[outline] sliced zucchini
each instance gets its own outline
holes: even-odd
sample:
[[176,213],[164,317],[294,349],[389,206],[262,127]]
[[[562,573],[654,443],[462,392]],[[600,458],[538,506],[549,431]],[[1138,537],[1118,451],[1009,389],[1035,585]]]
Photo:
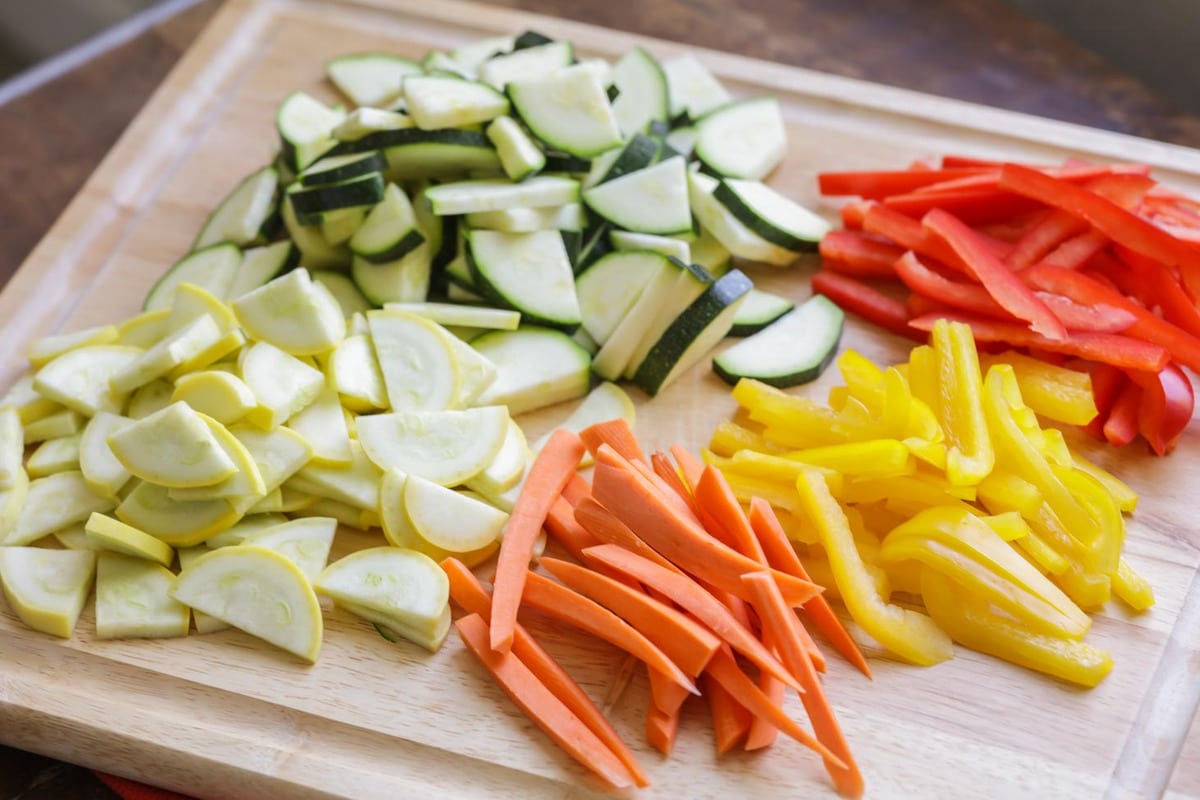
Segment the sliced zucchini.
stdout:
[[156,413],[121,427],[109,434],[108,441],[114,455],[131,474],[145,481],[170,488],[205,487],[219,483],[238,472],[237,465],[224,450],[204,418],[185,403],[177,402]]
[[484,62],[498,55],[510,53],[515,48],[515,37],[509,36],[496,36],[482,39],[468,43],[452,50],[445,57],[459,69],[470,75],[474,76]]
[[497,379],[477,401],[482,404],[502,404],[507,406],[510,414],[515,415],[585,395],[590,387],[590,355],[566,334],[556,330],[534,326],[523,326],[517,330],[488,332],[472,340],[471,345],[496,366],[499,372]]
[[427,188],[424,195],[435,215],[452,215],[501,210],[522,207],[538,208],[559,206],[580,201],[580,187],[578,181],[563,176],[534,176],[517,185],[504,178],[474,180],[440,184]]
[[148,534],[111,517],[98,513],[92,513],[84,524],[84,529],[94,549],[111,551],[139,559],[144,559],[164,566],[170,566],[174,559],[174,550],[167,544]]
[[352,255],[348,247],[331,245],[324,237],[320,226],[300,225],[289,197],[285,195],[281,205],[281,214],[288,233],[300,255],[300,260],[308,269],[320,269],[341,268],[349,265]]
[[277,211],[280,178],[278,170],[268,165],[246,177],[221,202],[209,216],[193,244],[192,249],[197,250],[221,243],[230,243],[240,247],[258,243],[264,240],[263,230],[271,216]]
[[325,72],[337,88],[357,106],[384,106],[400,96],[406,76],[423,74],[423,70],[417,62],[391,54],[379,53],[359,53],[335,58],[325,62]]
[[663,306],[671,301],[671,293],[677,282],[681,269],[679,264],[660,254],[644,252],[638,253],[650,274],[633,304],[619,319],[618,323],[604,340],[592,363],[592,370],[601,378],[612,381],[619,380],[629,367],[630,360],[641,342],[647,328],[654,324]]
[[364,205],[351,208],[341,209],[322,213],[320,226],[322,234],[327,242],[333,246],[343,245],[349,241],[362,225],[370,208]]
[[410,476],[419,476],[442,486],[454,486],[462,484],[481,472],[493,461],[503,445],[508,431],[509,411],[502,405],[485,405],[476,408],[430,412],[399,412],[361,417],[358,423],[358,434],[364,450],[375,465],[384,470],[397,469]]
[[694,152],[707,169],[721,176],[757,180],[764,179],[782,160],[787,150],[787,137],[778,101],[773,98],[754,98],[724,105],[712,111],[696,123],[697,135]]
[[403,84],[408,112],[420,129],[429,130],[464,127],[489,121],[508,113],[510,107],[507,96],[486,84],[454,77],[429,75],[408,77]]
[[572,331],[580,324],[580,310],[574,284],[572,268],[561,237],[556,231],[539,231],[531,233],[516,234],[479,230],[468,233],[468,261],[477,286],[488,296],[503,304],[520,312],[526,320]]
[[600,220],[590,225],[581,235],[578,251],[571,254],[573,270],[578,275],[588,268],[600,258],[613,250],[610,240],[610,233],[613,229],[611,223]]
[[332,130],[332,135],[340,142],[352,142],[376,132],[412,128],[415,124],[411,117],[405,113],[386,109],[363,107],[352,112]]
[[299,174],[298,181],[304,186],[309,187],[318,185],[339,183],[373,173],[380,172],[386,168],[386,161],[378,151],[327,156],[317,161]]
[[330,518],[310,517],[290,521],[250,533],[243,541],[244,545],[266,548],[285,556],[292,561],[311,582],[316,581],[325,568],[337,528],[337,520]]
[[346,331],[345,317],[338,302],[323,285],[313,282],[308,271],[300,267],[233,301],[232,307],[240,324],[249,335],[258,340],[268,342],[293,355],[313,355],[328,351],[344,338]]
[[233,243],[221,243],[195,250],[173,264],[150,290],[143,304],[143,311],[153,311],[170,307],[177,287],[183,283],[190,283],[206,289],[217,297],[226,297],[242,259],[242,251]]
[[376,307],[395,302],[421,302],[428,296],[432,270],[428,245],[423,243],[396,260],[384,263],[372,263],[360,257],[353,258],[351,277],[364,298]]
[[97,345],[70,350],[39,369],[34,379],[34,387],[42,396],[88,417],[103,411],[115,413],[121,410],[127,393],[133,388],[114,387],[111,382],[131,368],[149,351],[118,345]]
[[508,116],[502,116],[491,122],[486,129],[486,134],[495,147],[506,175],[513,181],[521,181],[541,171],[547,164],[546,155],[515,120]]
[[240,376],[256,397],[259,405],[248,414],[249,421],[265,429],[272,429],[280,426],[314,400],[324,383],[324,375],[310,365],[267,342],[256,342],[241,352],[238,365]]
[[313,225],[323,222],[329,212],[374,205],[383,199],[384,182],[380,173],[376,172],[334,184],[306,187],[296,184],[289,188],[288,197],[298,222],[304,225]]
[[713,110],[730,102],[732,98],[720,83],[703,64],[690,54],[686,53],[661,62],[661,66],[666,77],[670,102],[669,116],[675,118],[685,114],[693,121]]
[[71,637],[81,611],[89,596],[96,567],[96,553],[85,550],[50,550],[39,547],[0,547],[0,583],[12,611],[30,628],[65,639]]
[[95,614],[97,639],[104,640],[138,638],[178,638],[187,636],[191,620],[191,609],[169,596],[176,576],[165,566],[114,552],[99,553],[97,561]]
[[422,317],[404,312],[387,310],[369,312],[367,316],[373,342],[389,400],[389,406],[397,411],[439,410],[451,407],[461,391],[461,377],[455,364],[450,335],[434,323]]
[[357,256],[373,263],[384,263],[400,259],[419,246],[426,239],[418,227],[417,220],[412,204],[402,189],[395,184],[388,184],[384,191],[383,199],[372,208],[364,223],[349,241],[350,250]]
[[178,501],[171,498],[167,488],[143,481],[137,483],[116,508],[116,515],[120,520],[153,536],[175,547],[188,547],[202,543],[233,525],[240,515],[226,499],[199,501]]
[[713,277],[701,268],[681,262],[674,262],[679,269],[674,285],[659,308],[659,312],[656,318],[646,326],[641,339],[634,350],[624,373],[624,377],[633,378],[649,351],[658,341],[660,337],[691,304],[705,293],[713,283]]
[[285,240],[265,246],[247,249],[243,252],[241,264],[236,270],[232,281],[223,299],[232,300],[271,281],[296,263],[298,252],[292,242]]
[[660,64],[649,52],[639,46],[626,53],[612,69],[613,81],[619,92],[612,105],[622,132],[626,137],[646,131],[652,121],[668,119],[669,103],[667,78]]
[[770,242],[760,236],[745,225],[713,196],[720,182],[713,177],[697,172],[688,172],[690,206],[704,229],[712,234],[724,248],[736,257],[775,266],[787,266],[795,262],[798,254]]
[[643,169],[656,163],[661,146],[659,141],[638,132],[630,138],[616,154],[615,158],[611,158],[606,154],[594,160],[598,175],[587,183],[589,188]]
[[[349,505],[361,510],[374,512],[379,508],[379,490],[382,474],[366,453],[363,446],[357,440],[351,440],[350,447],[351,456],[349,464],[327,465],[310,462],[288,481],[288,485],[314,495]],[[362,419],[376,419],[378,415]]]
[[80,468],[86,484],[91,492],[97,495],[114,499],[131,477],[130,473],[113,454],[107,440],[109,435],[130,422],[128,418],[102,412],[92,418],[83,431],[80,442]]
[[363,413],[388,408],[388,401],[382,375],[369,338],[365,335],[354,335],[348,337],[334,349],[326,366],[327,375],[331,384],[339,393],[343,405],[354,412]]
[[590,172],[592,164],[591,160],[556,151],[545,152],[545,165],[542,170],[549,173],[569,174],[573,177],[581,178]]
[[752,378],[782,388],[809,382],[818,378],[836,354],[843,328],[844,314],[840,308],[823,296],[815,295],[796,309],[786,314],[759,332],[727,349],[713,360],[714,371],[727,383],[734,384],[741,378]]
[[742,302],[752,287],[750,280],[741,272],[735,269],[718,279],[670,325],[644,359],[633,378],[635,383],[652,396],[656,395],[701,359],[722,339],[728,334]]
[[796,252],[814,252],[822,238],[832,228],[826,220],[761,182],[726,178],[715,188],[713,196],[747,227],[771,243]]
[[86,520],[92,512],[108,513],[113,507],[113,500],[93,494],[84,480],[81,471],[67,471],[49,475],[29,482],[24,495],[24,502],[12,530],[2,543],[7,546],[18,546],[30,544],[45,536]]
[[728,271],[732,262],[732,254],[707,229],[702,227],[698,238],[690,244],[691,257],[690,262],[703,267],[713,275],[718,277]]
[[514,233],[525,233],[543,230],[580,231],[587,220],[583,208],[579,203],[568,203],[557,207],[527,208],[512,208],[495,211],[478,212],[466,214],[466,224],[473,229],[483,229]]
[[638,300],[644,288],[665,262],[665,258],[659,253],[634,251],[618,251],[603,256],[584,270],[576,279],[576,291],[580,308],[582,326],[596,342],[602,345],[607,342],[619,324]]
[[624,250],[648,250],[672,257],[683,263],[688,264],[692,263],[691,250],[689,243],[678,238],[653,234],[638,233],[614,229],[609,236],[614,248],[619,251]]
[[[564,421],[555,426],[578,433],[591,425],[615,419],[624,419],[632,428],[636,420],[636,410],[632,401],[623,389],[615,383],[605,381],[598,384]],[[534,453],[539,452],[549,440],[553,431],[549,431],[533,444],[532,449]],[[592,463],[592,456],[588,454],[581,459],[580,467],[586,467]]]
[[697,134],[695,126],[687,126],[673,129],[664,136],[664,144],[685,157],[690,158],[693,154]]
[[581,65],[550,72],[542,72],[528,78],[512,82],[506,89],[517,113],[534,135],[553,148],[581,158],[592,158],[621,144],[621,131],[603,85],[595,70]]
[[364,313],[375,306],[366,299],[351,278],[340,272],[328,270],[318,270],[312,272],[312,280],[316,283],[320,284],[333,296],[345,317],[350,317],[356,313]]
[[408,302],[406,303],[389,303],[385,308],[416,314],[444,326],[452,326],[506,330],[516,330],[520,321],[520,313],[512,310],[492,308],[470,307],[456,304],[429,302]]
[[349,465],[352,460],[349,432],[337,392],[331,386],[325,386],[314,401],[288,421],[287,427],[304,438],[311,449],[311,458],[315,463],[329,465]]
[[174,384],[173,402],[183,402],[193,409],[212,418],[225,425],[237,422],[258,404],[255,396],[241,379],[232,373],[215,370],[203,370],[182,376]]
[[380,131],[351,142],[343,142],[338,148],[338,152],[360,152],[368,150],[382,150],[388,163],[387,178],[396,182],[463,175],[475,171],[500,171],[501,166],[497,153],[483,132],[468,130],[444,130],[430,131],[414,129]]
[[493,56],[479,66],[479,79],[497,90],[504,91],[510,83],[543,76],[570,65],[574,59],[574,50],[571,42],[557,41],[527,48],[507,54]]
[[264,493],[274,491],[308,463],[312,456],[312,449],[304,438],[290,429],[281,427],[266,431],[248,424],[241,424],[230,427],[229,431],[251,456],[261,476]]
[[335,146],[336,142],[331,132],[346,117],[344,112],[332,109],[303,92],[294,92],[286,97],[277,111],[276,124],[282,142],[283,158],[292,170],[299,173]]
[[692,221],[688,197],[687,166],[681,157],[674,157],[663,162],[600,184],[584,191],[582,197],[589,208],[618,227],[641,233],[671,234],[691,231]]
[[12,406],[0,406],[0,491],[8,490],[17,482],[24,454],[24,434],[17,408]]
[[30,478],[35,479],[55,473],[81,469],[79,462],[81,434],[75,434],[70,436],[47,440],[41,443],[28,458],[25,468]]
[[759,332],[795,308],[795,304],[783,297],[757,289],[752,289],[746,297],[736,317],[729,336],[745,337]]
[[551,43],[555,40],[538,32],[531,30],[527,30],[518,36],[513,42],[512,49],[514,52],[520,50]]
[[418,475],[412,474],[407,477],[404,487],[404,504],[411,526],[418,536],[436,548],[452,553],[467,553],[479,550],[497,542],[509,518],[508,514],[468,495],[454,491]]

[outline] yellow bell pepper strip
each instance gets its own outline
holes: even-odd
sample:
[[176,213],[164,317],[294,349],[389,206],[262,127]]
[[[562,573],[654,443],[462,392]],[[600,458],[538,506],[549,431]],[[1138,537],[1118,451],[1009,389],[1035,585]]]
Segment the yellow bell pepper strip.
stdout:
[[1138,495],[1133,489],[1110,473],[1092,462],[1077,454],[1073,454],[1073,460],[1075,467],[1099,481],[1113,497],[1121,511],[1125,513],[1132,513],[1136,510]]
[[1029,524],[1016,512],[1007,512],[995,515],[980,516],[981,521],[988,525],[999,538],[1006,542],[1014,542],[1030,534]]
[[1046,459],[1022,432],[1014,415],[1028,410],[1022,402],[1011,366],[999,364],[990,368],[984,383],[983,407],[994,447],[998,465],[1030,482],[1039,489],[1049,506],[1067,528],[1081,540],[1091,540],[1085,532],[1095,525],[1089,514],[1055,475]]
[[797,477],[804,471],[814,471],[825,477],[832,493],[837,497],[842,490],[844,482],[843,474],[834,469],[804,463],[790,458],[758,452],[747,449],[738,451],[727,458],[721,457],[710,451],[702,450],[701,454],[704,461],[717,467],[724,473],[759,479],[780,484],[787,493],[794,498],[793,486]]
[[1055,635],[1079,638],[1090,628],[1090,619],[1063,592],[996,535],[992,529],[975,515],[958,509],[936,507],[925,510],[888,534],[879,555],[882,564],[907,559],[916,560],[948,576],[999,608],[1039,630]]
[[937,357],[943,428],[948,442],[946,474],[952,484],[976,484],[992,470],[994,463],[994,455],[988,427],[981,407],[982,381],[977,354],[970,328],[960,323],[948,323],[943,320],[935,324],[930,338]]
[[742,379],[735,385],[732,394],[736,402],[748,410],[752,419],[773,431],[772,439],[779,437],[779,443],[792,447],[807,447],[834,443],[844,440],[834,431],[839,415],[831,409],[814,400],[790,395],[766,384],[750,379]]
[[1040,416],[1069,425],[1085,425],[1092,421],[1098,414],[1094,399],[1090,374],[1044,362],[1016,352],[1008,352],[994,356],[980,356],[981,366],[985,369],[996,363],[1006,363],[1012,366],[1023,398],[1027,405]]
[[822,477],[814,473],[804,473],[797,479],[796,487],[805,515],[814,527],[828,556],[834,582],[853,619],[874,639],[900,657],[918,664],[929,665],[951,658],[954,650],[950,639],[930,618],[916,611],[889,604],[882,598],[854,544],[854,538],[845,515]]
[[[802,558],[806,571],[813,582],[825,588],[823,597],[844,601],[845,600],[838,589],[833,569],[827,556],[822,552],[815,553],[811,552]],[[864,564],[867,577],[878,596],[885,601],[890,597],[893,590],[888,573],[880,567],[870,564]]]
[[882,568],[885,570],[892,592],[900,592],[919,597],[921,592],[920,581],[922,573],[926,568],[917,561],[900,561],[887,564]]
[[969,648],[1081,686],[1094,687],[1111,671],[1113,664],[1111,654],[1083,642],[1049,636],[1035,632],[1013,621],[992,613],[978,600],[957,590],[949,580],[928,569],[922,573],[921,587],[924,604],[940,628],[947,632],[955,642]]
[[1000,502],[1027,517],[1035,516],[1044,501],[1040,491],[1035,486],[1014,474],[1005,470],[997,468],[980,482],[977,487],[977,496],[981,503],[987,504],[992,501]]
[[1027,535],[1015,541],[1018,547],[1040,570],[1051,576],[1061,575],[1071,567],[1071,563],[1046,542],[1041,536],[1029,528]]
[[766,453],[777,452],[785,452],[786,448],[770,443],[759,431],[754,431],[733,422],[723,421],[715,429],[709,444],[710,449],[715,453],[722,456],[731,456],[740,451],[747,450]]
[[914,348],[910,353],[907,372],[908,382],[913,396],[927,405],[937,418],[941,419],[941,400],[939,386],[937,354],[930,345],[921,345]]
[[1054,472],[1091,515],[1095,522],[1095,538],[1091,541],[1084,541],[1093,557],[1088,559],[1089,566],[1099,573],[1110,577],[1116,574],[1125,533],[1124,520],[1111,494],[1094,478],[1074,468],[1054,467]]
[[869,503],[883,501],[888,509],[907,517],[931,505],[960,505],[964,510],[974,510],[963,501],[947,492],[933,481],[923,480],[924,475],[913,475],[874,479],[851,480],[846,483],[841,493],[835,495],[842,501],[849,504]]
[[1048,428],[1040,431],[1041,437],[1041,451],[1048,461],[1055,465],[1069,467],[1073,466],[1073,458],[1069,447],[1062,432],[1058,429]]
[[913,437],[904,440],[905,444],[917,459],[944,473],[947,461],[947,448],[943,442],[929,442]]
[[786,454],[784,458],[801,464],[820,467],[857,478],[884,478],[914,474],[917,467],[908,448],[897,439],[875,439],[792,451]]
[[[883,374],[883,398],[879,416],[879,422],[881,429],[891,436],[901,440],[913,434],[909,432],[913,421],[913,399],[907,382],[898,370],[890,366]],[[920,435],[921,431],[914,434]]]
[[883,372],[871,361],[852,349],[845,349],[836,362],[850,396],[859,400],[875,417],[881,413],[884,399]]
[[1116,575],[1112,579],[1112,590],[1121,600],[1137,611],[1143,611],[1153,606],[1155,602],[1153,590],[1148,581],[1133,569],[1123,557],[1119,563]]
[[1080,564],[1072,564],[1066,571],[1055,578],[1065,593],[1083,609],[1098,609],[1111,599],[1111,581],[1109,576],[1087,571]]

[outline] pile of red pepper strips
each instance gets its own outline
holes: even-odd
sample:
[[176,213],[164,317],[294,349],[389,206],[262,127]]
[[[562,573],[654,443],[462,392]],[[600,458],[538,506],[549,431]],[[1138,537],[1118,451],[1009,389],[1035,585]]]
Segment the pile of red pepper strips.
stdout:
[[[818,180],[823,195],[860,197],[841,208],[844,229],[828,233],[820,245],[823,267],[812,279],[813,288],[851,312],[896,333],[922,341],[937,319],[948,318],[969,324],[980,347],[1018,348],[1041,358],[1090,372],[1098,415],[1085,429],[1117,446],[1130,443],[1140,433],[1158,456],[1171,452],[1191,417],[1194,403],[1192,384],[1180,367],[1200,371],[1200,203],[1155,183],[1144,164],[1100,166],[1071,161],[1055,168],[946,156],[938,166],[919,161],[906,170],[822,173]],[[903,301],[888,288],[876,288],[875,280],[909,292]]]

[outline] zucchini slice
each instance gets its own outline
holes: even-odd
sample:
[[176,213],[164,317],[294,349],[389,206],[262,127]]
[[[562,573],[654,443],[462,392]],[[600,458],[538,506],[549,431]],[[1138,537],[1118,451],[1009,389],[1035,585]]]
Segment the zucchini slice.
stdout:
[[492,121],[486,129],[485,133],[496,149],[506,175],[513,181],[521,181],[541,171],[547,164],[546,156],[534,141],[512,117],[502,116]]
[[313,281],[324,286],[337,302],[345,317],[349,318],[356,313],[363,313],[377,306],[368,301],[351,278],[340,272],[329,270],[315,270],[311,275]]
[[431,264],[428,245],[424,243],[399,258],[385,263],[373,263],[357,256],[353,261],[351,276],[354,284],[363,297],[376,308],[392,302],[419,302],[425,300],[428,295],[431,276]]
[[366,455],[382,470],[397,469],[411,476],[419,476],[442,486],[460,485],[481,472],[493,461],[503,445],[508,432],[509,411],[501,405],[484,405],[477,408],[428,412],[401,412],[365,416],[359,419],[358,433]]
[[780,267],[791,265],[797,258],[798,254],[767,241],[745,225],[713,196],[720,182],[713,177],[697,172],[689,172],[688,177],[691,208],[704,229],[715,237],[719,243],[733,255],[739,258]]
[[[191,620],[191,609],[169,595],[176,576],[165,566],[115,552],[99,553],[97,561],[95,619],[97,639],[162,638],[178,638],[187,636]],[[168,547],[167,551],[173,559],[174,552]]]
[[241,247],[265,240],[264,228],[277,209],[280,178],[278,170],[272,166],[266,166],[243,179],[221,202],[209,216],[191,247],[196,250],[224,242],[228,242]]
[[714,371],[725,381],[732,385],[742,378],[752,378],[782,388],[809,382],[818,378],[835,356],[843,329],[844,313],[837,305],[820,295],[816,295],[758,333],[730,347],[713,360]]
[[662,335],[685,310],[713,284],[714,278],[703,269],[683,262],[674,262],[679,269],[673,286],[660,306],[655,319],[646,325],[639,343],[632,353],[623,375],[627,378],[633,378],[646,356]]
[[491,57],[481,64],[478,71],[479,79],[497,90],[504,91],[511,82],[543,76],[570,65],[574,59],[574,48],[570,42],[562,41],[554,41],[545,44],[524,48],[518,51]]
[[332,135],[333,129],[345,119],[345,113],[331,108],[302,92],[294,92],[286,97],[277,111],[276,124],[282,143],[283,159],[294,172],[300,172],[334,147],[336,142]]
[[693,264],[690,244],[679,238],[652,234],[638,233],[613,229],[610,235],[610,239],[613,246],[617,251],[640,250],[648,250],[672,257],[685,264]]
[[673,119],[685,114],[692,120],[698,119],[713,110],[730,102],[732,98],[720,83],[703,64],[690,54],[685,54],[660,62],[666,77],[670,102],[670,115]]
[[425,239],[418,226],[416,217],[411,201],[401,188],[395,184],[388,184],[384,191],[383,199],[373,207],[362,225],[349,241],[349,247],[355,255],[374,263],[383,263],[400,259],[419,246]]
[[648,353],[634,376],[634,382],[651,396],[656,395],[706,355],[729,331],[744,298],[752,287],[751,281],[739,270],[735,269],[718,279],[678,317],[671,324]]
[[286,195],[281,204],[281,213],[286,229],[300,256],[300,260],[307,268],[314,269],[342,268],[349,265],[352,255],[348,247],[331,245],[325,238],[319,225],[315,226],[303,225],[299,222],[289,196]]
[[609,157],[608,153],[594,160],[600,177],[587,184],[589,188],[643,169],[656,163],[661,146],[657,140],[638,132],[628,140],[623,148],[615,152],[615,157]]
[[425,302],[388,303],[387,309],[407,312],[424,317],[440,325],[505,330],[516,330],[520,321],[520,312],[504,309],[473,307],[447,303]]
[[466,215],[466,224],[473,229],[485,229],[513,233],[525,233],[542,230],[581,231],[586,221],[586,216],[582,205],[578,203],[567,203],[557,207],[550,206],[537,208],[528,208],[522,207],[483,212],[474,212]]
[[517,113],[535,136],[553,148],[581,158],[591,158],[622,144],[621,131],[603,85],[595,70],[582,65],[578,65],[512,82],[506,89]]
[[576,291],[580,308],[582,326],[595,341],[602,345],[607,342],[622,320],[638,300],[646,286],[663,264],[664,258],[658,253],[634,251],[618,251],[603,256],[584,270],[576,279]]
[[232,308],[243,329],[254,339],[268,342],[293,355],[314,355],[328,351],[344,338],[346,333],[345,316],[336,300],[322,284],[313,282],[307,269],[298,268],[233,301]]
[[727,178],[714,189],[713,197],[751,230],[769,242],[794,252],[813,252],[831,226],[826,220],[761,182]]
[[456,48],[444,54],[447,60],[452,63],[460,70],[471,75],[475,75],[483,63],[496,56],[510,53],[515,48],[515,37],[509,36],[496,36],[473,41]]
[[695,154],[710,171],[722,176],[755,180],[762,180],[783,160],[787,146],[786,131],[778,102],[773,98],[755,98],[727,104],[707,114],[696,125]]
[[414,76],[404,79],[404,91],[408,112],[419,128],[426,130],[463,127],[489,121],[509,113],[510,103],[503,93],[483,83],[447,76]]
[[736,337],[745,337],[756,333],[770,325],[795,308],[795,304],[785,298],[757,289],[752,289],[746,297],[736,317],[729,335]]
[[323,157],[299,174],[298,181],[306,187],[338,183],[380,171],[386,168],[386,162],[378,150],[369,152],[353,153]]
[[629,366],[633,355],[644,337],[647,328],[655,324],[663,307],[671,301],[681,268],[679,264],[660,254],[643,251],[639,254],[647,258],[647,269],[650,274],[639,296],[605,340],[593,360],[592,369],[601,378],[612,381],[620,380]]
[[421,66],[412,60],[386,53],[358,53],[331,59],[325,63],[325,72],[337,88],[357,106],[384,106],[400,96],[406,76],[424,74]]
[[89,596],[96,567],[96,554],[86,550],[53,550],[41,548],[12,546],[0,548],[0,583],[12,611],[30,628],[65,639],[71,637],[81,611]]
[[515,415],[586,395],[590,385],[590,355],[564,332],[546,328],[522,325],[518,330],[488,332],[471,340],[471,345],[498,368],[498,377],[477,401],[481,404],[502,404],[508,406],[510,414]]
[[333,129],[332,134],[340,142],[353,142],[370,134],[383,131],[413,128],[416,124],[409,115],[396,111],[363,107],[355,110]]
[[674,157],[660,163],[625,175],[595,186],[582,192],[584,201],[591,210],[620,228],[641,233],[674,234],[692,230],[692,219],[688,196],[688,178],[684,158]]
[[579,201],[580,185],[575,179],[557,176],[536,176],[516,185],[505,178],[472,180],[441,184],[427,188],[424,195],[434,214],[442,216],[501,210],[520,207],[538,208],[559,206]]
[[295,183],[288,191],[288,197],[299,223],[305,225],[314,225],[325,221],[329,212],[358,207],[375,205],[384,198],[384,182],[380,173],[374,172],[334,184],[306,187]]
[[285,240],[264,246],[247,249],[243,252],[241,263],[237,268],[223,299],[233,300],[268,283],[296,264],[298,259],[298,251],[292,242]]
[[453,347],[449,340],[451,336],[435,323],[417,315],[391,310],[367,312],[371,335],[391,408],[397,411],[440,410],[451,407],[461,391],[461,376],[455,364]]
[[169,308],[179,284],[190,283],[201,287],[218,297],[225,297],[234,280],[235,274],[242,260],[242,251],[233,243],[220,243],[193,251],[171,266],[149,291],[143,304],[143,311],[152,311]]
[[642,47],[635,47],[617,62],[612,71],[613,81],[620,93],[613,102],[613,108],[623,135],[628,136],[646,131],[652,121],[667,121],[669,110],[668,85],[666,76],[658,61]]
[[572,331],[580,325],[580,310],[570,262],[562,238],[557,231],[540,231],[522,234],[514,234],[479,230],[468,233],[468,262],[477,286],[487,295],[499,302],[520,312],[524,318],[537,323]]

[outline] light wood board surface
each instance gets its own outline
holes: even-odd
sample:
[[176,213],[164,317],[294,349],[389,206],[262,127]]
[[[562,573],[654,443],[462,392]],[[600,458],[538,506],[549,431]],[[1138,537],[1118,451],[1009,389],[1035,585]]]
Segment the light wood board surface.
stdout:
[[[370,627],[330,609],[321,661],[310,668],[236,631],[163,642],[97,642],[89,609],[70,642],[31,633],[0,607],[0,741],[205,797],[258,797],[589,796],[600,787],[544,738],[490,685],[453,636],[434,657],[406,644],[387,645]],[[864,771],[870,797],[1153,797],[1200,798],[1199,733],[1179,758],[1200,693],[1195,674],[1200,657],[1200,556],[1193,533],[1192,478],[1200,473],[1200,435],[1194,425],[1170,459],[1151,459],[1134,446],[1117,452],[1070,438],[1142,492],[1141,506],[1129,525],[1127,556],[1156,588],[1158,603],[1150,613],[1132,616],[1115,604],[1097,617],[1089,641],[1112,651],[1117,666],[1100,687],[1086,693],[962,649],[954,660],[927,670],[900,664],[873,653],[874,683],[832,658],[826,684]],[[615,56],[639,41],[664,57],[680,47],[574,23],[456,2],[230,0],[0,296],[0,386],[20,374],[24,344],[38,334],[116,320],[137,310],[148,286],[188,247],[206,214],[238,178],[274,156],[273,108],[293,88],[334,99],[320,72],[325,58],[376,48],[414,56],[490,34],[533,29],[573,39],[581,52]],[[814,173],[828,169],[900,167],[916,156],[948,152],[1043,161],[1067,156],[1144,161],[1173,186],[1200,194],[1199,152],[706,51],[699,55],[738,96],[771,93],[781,99],[792,143],[787,159],[770,181],[802,202],[833,212],[815,196]],[[644,676],[636,673],[617,698],[623,661],[611,649],[535,621],[533,627],[595,700],[611,700],[614,723],[642,757],[654,784],[643,797],[833,795],[818,760],[788,741],[759,754],[715,758],[703,704],[688,706],[676,753],[665,761],[643,745]],[[734,408],[726,386],[701,366],[651,402],[639,394],[639,433],[650,447],[682,442],[695,450]],[[905,358],[903,342],[849,321],[843,344],[886,362]],[[802,300],[811,263],[787,271],[751,270],[762,287]],[[559,407],[520,420],[536,436],[568,411]],[[379,541],[365,534],[342,534],[337,553]],[[823,396],[835,374],[802,391]]]

